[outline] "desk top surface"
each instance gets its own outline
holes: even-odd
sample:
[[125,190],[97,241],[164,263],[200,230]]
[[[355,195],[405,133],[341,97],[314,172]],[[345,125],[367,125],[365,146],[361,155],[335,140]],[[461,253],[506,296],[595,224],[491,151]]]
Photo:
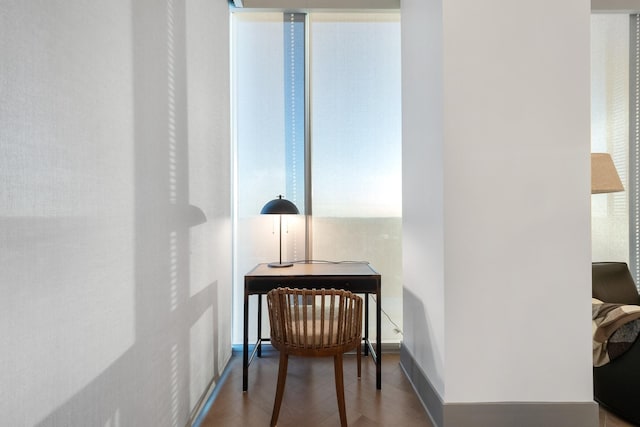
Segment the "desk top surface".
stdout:
[[379,273],[374,270],[367,262],[323,262],[321,263],[295,263],[290,267],[285,267],[279,268],[269,267],[268,264],[259,264],[244,276],[250,277],[259,276],[279,277],[298,276],[345,276],[349,275],[360,276],[379,276]]

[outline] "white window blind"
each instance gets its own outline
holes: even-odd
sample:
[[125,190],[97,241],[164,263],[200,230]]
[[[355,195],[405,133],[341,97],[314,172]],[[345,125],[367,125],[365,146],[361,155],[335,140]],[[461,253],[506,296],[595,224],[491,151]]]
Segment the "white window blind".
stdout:
[[[593,14],[591,20],[591,73],[592,115],[591,152],[607,152],[611,154],[625,189],[628,189],[629,151],[629,16],[622,14]],[[615,193],[592,195],[592,261],[629,261],[629,191]]]
[[630,16],[630,22],[629,71],[630,100],[629,105],[629,162],[628,187],[630,214],[629,232],[630,248],[630,255],[629,266],[638,286],[640,276],[640,15],[635,14]]
[[[277,226],[270,215],[259,216],[260,209],[269,199],[281,194],[295,203],[304,215],[287,217],[283,237],[283,260],[369,261],[385,278],[383,307],[392,321],[383,324],[383,340],[397,342],[400,338],[394,331],[402,320],[401,189],[400,13],[329,13],[317,14],[236,12],[233,17],[233,87],[236,180],[235,268],[234,342],[241,341],[243,275],[257,263],[278,260]],[[256,333],[250,329],[251,340]]]

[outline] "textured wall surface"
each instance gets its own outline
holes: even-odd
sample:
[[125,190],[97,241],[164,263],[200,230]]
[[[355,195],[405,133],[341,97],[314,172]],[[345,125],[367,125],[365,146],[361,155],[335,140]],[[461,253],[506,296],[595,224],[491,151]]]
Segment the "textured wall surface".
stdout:
[[211,381],[216,379],[230,356],[231,250],[228,85],[228,12],[226,3],[194,0],[88,2],[88,1],[1,1],[0,6],[0,320],[0,424],[15,426],[184,426]]

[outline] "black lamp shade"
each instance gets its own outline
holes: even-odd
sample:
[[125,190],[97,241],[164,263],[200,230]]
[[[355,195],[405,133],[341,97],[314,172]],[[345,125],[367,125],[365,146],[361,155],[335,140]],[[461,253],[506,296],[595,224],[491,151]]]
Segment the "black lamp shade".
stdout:
[[299,211],[295,204],[288,200],[285,199],[284,200],[280,194],[277,199],[274,199],[265,204],[260,213],[261,214],[299,214]]

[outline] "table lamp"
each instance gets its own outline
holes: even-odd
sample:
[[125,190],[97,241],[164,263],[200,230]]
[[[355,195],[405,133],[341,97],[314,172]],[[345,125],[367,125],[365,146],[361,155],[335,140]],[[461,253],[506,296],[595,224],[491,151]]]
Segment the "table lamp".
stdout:
[[282,198],[280,194],[277,199],[274,199],[265,204],[260,213],[261,214],[275,214],[279,215],[279,262],[268,263],[269,267],[290,267],[294,264],[290,262],[282,263],[282,214],[299,214],[299,211],[295,204],[288,200]]
[[624,189],[610,154],[606,153],[591,153],[591,194],[609,193],[623,191]]

